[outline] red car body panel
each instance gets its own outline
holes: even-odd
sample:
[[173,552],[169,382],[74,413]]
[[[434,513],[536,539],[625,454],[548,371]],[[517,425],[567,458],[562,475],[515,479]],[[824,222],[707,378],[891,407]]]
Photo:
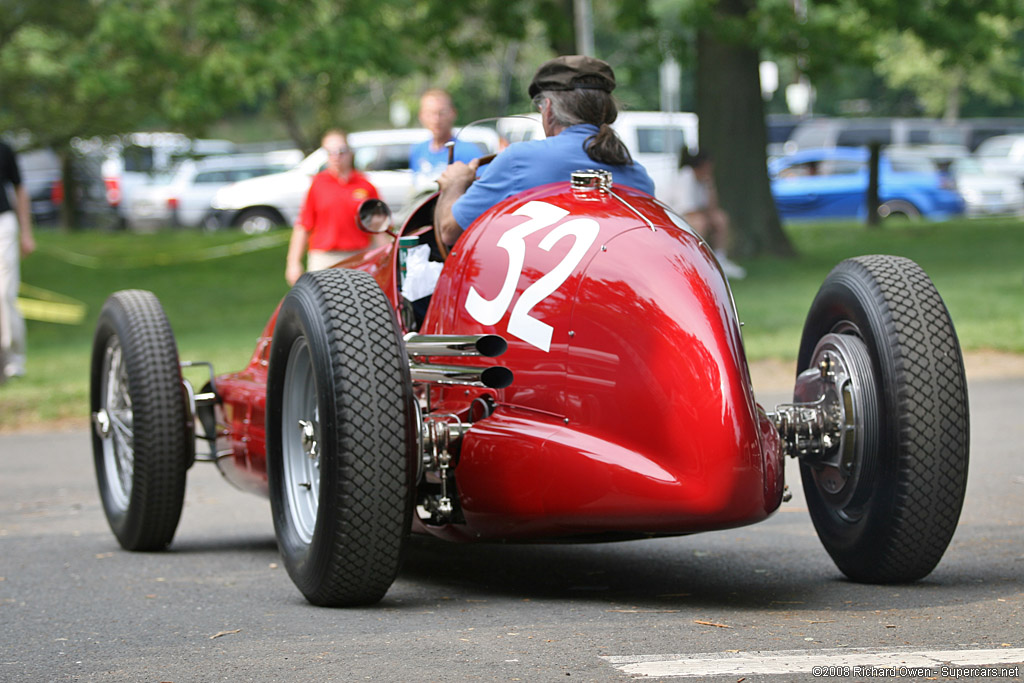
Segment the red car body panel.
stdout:
[[[499,334],[508,341],[508,352],[498,359],[472,358],[464,363],[502,365],[514,371],[515,383],[502,390],[432,385],[429,398],[431,411],[469,418],[471,402],[487,393],[497,406],[491,415],[474,423],[462,439],[455,475],[463,522],[434,526],[416,518],[412,529],[451,540],[576,538],[685,533],[738,526],[762,520],[779,506],[783,491],[782,451],[777,431],[754,400],[737,317],[727,282],[706,244],[666,208],[648,196],[625,189],[583,195],[558,182],[505,200],[478,219],[463,235],[446,261],[420,334]],[[221,468],[228,479],[245,490],[267,495],[264,430],[266,360],[275,318],[271,318],[245,371],[218,377]],[[371,273],[398,311],[397,248],[388,245],[343,264]]]

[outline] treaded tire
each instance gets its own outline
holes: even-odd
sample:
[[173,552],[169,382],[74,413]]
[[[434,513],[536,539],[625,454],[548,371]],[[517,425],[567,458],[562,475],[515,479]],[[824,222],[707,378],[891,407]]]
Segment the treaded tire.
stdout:
[[120,545],[126,550],[148,551],[164,549],[172,541],[183,507],[187,469],[193,453],[177,348],[171,327],[157,298],[150,291],[126,290],[110,295],[100,312],[93,344],[90,379],[93,454],[100,493],[107,520]]
[[377,283],[367,273],[331,268],[304,274],[282,302],[276,321],[269,361],[266,423],[269,489],[276,535],[283,560],[291,579],[310,603],[323,606],[351,606],[371,604],[383,598],[399,571],[412,517],[415,444],[412,385],[404,349],[394,312]]
[[911,582],[929,574],[939,562],[957,526],[966,488],[969,454],[969,422],[967,388],[958,339],[946,307],[930,279],[917,264],[906,258],[876,255],[844,260],[827,276],[812,305],[805,324],[798,359],[798,373],[807,369],[818,340],[828,333],[851,334],[861,339],[867,348],[877,392],[877,448],[869,473],[858,481],[858,507],[854,510],[832,503],[816,485],[811,465],[801,461],[801,477],[811,517],[822,543],[841,571],[852,580],[873,583]]

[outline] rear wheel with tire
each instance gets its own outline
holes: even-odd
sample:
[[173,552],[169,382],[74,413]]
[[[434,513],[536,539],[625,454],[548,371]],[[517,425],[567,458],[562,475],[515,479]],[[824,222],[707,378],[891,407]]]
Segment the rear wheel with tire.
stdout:
[[137,551],[160,550],[170,544],[179,521],[184,499],[186,474],[192,455],[187,410],[176,345],[172,331],[160,303],[152,293],[138,290],[116,292],[107,300],[99,316],[92,351],[90,396],[94,461],[102,502],[109,525],[123,548]]
[[377,283],[366,273],[339,269],[305,273],[285,298],[278,313],[270,355],[267,398],[267,461],[272,511],[279,548],[292,581],[312,604],[327,606],[350,606],[377,603],[397,576],[411,521],[415,444],[412,384],[394,312]]
[[816,368],[839,379],[835,412],[848,416],[844,428],[851,441],[833,463],[801,460],[801,477],[811,516],[821,541],[841,571],[853,580],[867,582],[900,582],[916,580],[929,574],[940,560],[956,528],[966,489],[969,446],[968,397],[961,352],[949,313],[930,279],[914,261],[892,256],[867,256],[841,262],[826,278],[811,307],[804,328],[798,359],[798,372]]
[[245,211],[237,218],[236,224],[242,232],[248,235],[262,234],[270,231],[276,227],[285,223],[284,219],[275,210],[260,208],[253,208]]

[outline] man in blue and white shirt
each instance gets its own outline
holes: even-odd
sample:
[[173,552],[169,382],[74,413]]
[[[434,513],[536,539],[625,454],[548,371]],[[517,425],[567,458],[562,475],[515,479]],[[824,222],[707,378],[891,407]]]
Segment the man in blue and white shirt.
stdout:
[[[447,143],[454,139],[453,128],[457,114],[449,94],[442,89],[430,89],[421,96],[419,114],[420,124],[431,132],[431,138],[413,147],[410,152],[410,167],[417,176],[417,185],[435,181],[449,164],[449,154]],[[467,164],[482,154],[480,148],[472,143],[455,140],[454,159]]]

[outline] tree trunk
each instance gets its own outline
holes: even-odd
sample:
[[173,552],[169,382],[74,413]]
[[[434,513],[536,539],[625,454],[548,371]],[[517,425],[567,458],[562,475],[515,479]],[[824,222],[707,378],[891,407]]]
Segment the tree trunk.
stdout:
[[946,99],[943,117],[943,122],[949,124],[955,124],[959,119],[963,87],[965,80],[964,68],[959,66],[952,69],[950,79],[949,88]]
[[319,145],[319,137],[315,141],[306,136],[299,121],[292,99],[291,93],[285,84],[279,84],[276,91],[275,103],[279,116],[284,124],[290,138],[305,155],[312,153]]
[[59,209],[59,225],[65,229],[72,229],[78,227],[79,210],[78,203],[79,194],[74,169],[74,154],[67,142],[57,147],[58,156],[61,163],[61,175],[62,199]]
[[576,54],[576,43],[574,13],[574,0],[551,0],[549,6],[542,6],[542,19],[547,27],[548,43],[552,50],[558,55]]
[[[721,205],[730,216],[732,231],[731,252],[744,256],[766,253],[789,256],[795,253],[782,228],[771,192],[766,169],[767,136],[759,73],[759,55],[757,49],[719,39],[711,28],[698,31],[697,43],[696,93],[700,148],[715,159],[715,179]],[[753,8],[754,0],[718,0],[717,13],[741,18]]]

